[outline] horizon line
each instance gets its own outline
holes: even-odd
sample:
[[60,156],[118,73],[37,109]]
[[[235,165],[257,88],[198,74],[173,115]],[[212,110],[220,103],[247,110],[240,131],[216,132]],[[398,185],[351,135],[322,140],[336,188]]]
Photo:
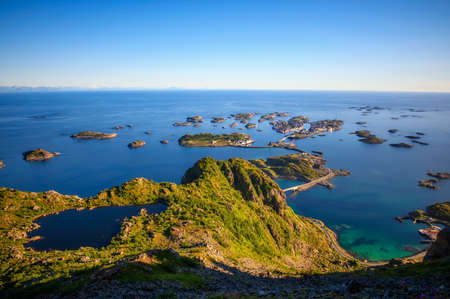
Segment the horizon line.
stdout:
[[175,87],[91,87],[69,86],[46,86],[6,85],[0,85],[0,93],[10,93],[33,92],[53,92],[76,91],[183,91],[181,90],[189,91],[300,91],[323,92],[374,92],[413,93],[450,93],[450,90],[443,91],[423,90],[382,90],[360,89],[285,89],[267,88],[263,89],[251,88],[197,88]]

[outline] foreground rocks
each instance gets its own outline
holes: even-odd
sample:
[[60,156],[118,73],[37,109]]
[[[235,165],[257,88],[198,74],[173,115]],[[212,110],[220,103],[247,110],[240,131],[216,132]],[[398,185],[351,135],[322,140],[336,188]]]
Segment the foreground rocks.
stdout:
[[41,161],[48,160],[56,156],[58,156],[61,154],[58,152],[49,152],[41,148],[37,149],[29,151],[23,153],[24,160],[29,161]]
[[111,139],[117,137],[118,134],[116,133],[105,133],[89,131],[82,131],[84,132],[80,132],[71,136],[71,138],[80,139],[95,139],[100,140]]

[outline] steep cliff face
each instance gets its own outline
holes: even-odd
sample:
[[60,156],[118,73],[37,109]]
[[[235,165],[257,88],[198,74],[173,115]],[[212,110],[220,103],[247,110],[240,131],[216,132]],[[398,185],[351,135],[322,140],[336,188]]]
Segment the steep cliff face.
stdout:
[[190,169],[186,173],[182,180],[182,184],[186,184],[207,178],[210,174],[209,180],[214,176],[217,181],[217,176],[223,176],[228,180],[222,184],[228,185],[240,192],[241,196],[246,200],[262,205],[266,205],[272,207],[279,215],[284,215],[286,207],[286,198],[284,193],[276,183],[268,176],[245,160],[241,159],[231,159],[227,161],[215,161],[210,158],[206,158],[199,161]]
[[426,260],[432,260],[444,258],[450,258],[450,227],[445,227],[444,229],[440,231],[435,242],[434,241],[426,256]]

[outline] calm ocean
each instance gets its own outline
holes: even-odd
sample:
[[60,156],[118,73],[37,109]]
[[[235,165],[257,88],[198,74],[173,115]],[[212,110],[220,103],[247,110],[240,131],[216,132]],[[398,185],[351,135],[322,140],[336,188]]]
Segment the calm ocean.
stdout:
[[[136,177],[144,177],[157,181],[170,181],[179,183],[184,172],[199,159],[206,156],[222,159],[237,157],[252,159],[291,153],[282,149],[202,148],[182,148],[177,143],[178,138],[187,133],[207,132],[218,133],[241,131],[229,128],[230,120],[215,127],[209,121],[212,116],[228,116],[233,113],[244,112],[270,113],[275,111],[307,115],[311,120],[342,119],[345,123],[342,130],[319,137],[295,141],[300,148],[307,151],[316,150],[324,152],[329,167],[351,170],[352,176],[332,179],[335,189],[316,187],[295,196],[288,194],[288,204],[299,214],[320,219],[336,232],[343,247],[366,259],[381,260],[409,255],[423,248],[417,230],[421,226],[408,223],[399,224],[393,218],[436,202],[449,201],[450,181],[441,181],[438,191],[417,187],[417,181],[426,178],[426,170],[450,172],[450,94],[426,93],[244,91],[196,91],[174,90],[170,91],[149,91],[69,92],[0,94],[0,157],[7,167],[0,170],[0,185],[27,191],[43,191],[52,189],[61,193],[88,196]],[[281,139],[282,135],[273,131],[267,121],[258,125],[264,132],[258,132],[254,129],[244,129],[260,146]],[[52,151],[62,152],[60,156],[45,162],[30,163],[23,160],[22,152],[40,147]],[[118,137],[111,140],[95,140],[81,141],[70,138],[71,134],[85,130],[119,133]],[[367,129],[388,142],[380,145],[370,145],[359,142],[357,136],[348,134],[357,129]],[[388,143],[409,142],[404,136],[424,132],[422,139],[430,146],[415,144],[413,149],[392,148]],[[171,123],[185,121],[187,116],[199,114],[206,120],[199,128],[187,127],[173,127]],[[365,105],[384,107],[367,115],[348,107]],[[147,146],[131,151],[126,145],[136,139],[146,140]],[[133,123],[134,127],[116,131],[111,127]],[[367,121],[367,128],[356,125],[356,121]],[[395,135],[386,131],[393,128],[400,130]],[[283,181],[279,184],[286,187],[293,182]],[[168,145],[158,143],[163,139],[170,140]],[[408,109],[417,109],[422,112],[412,112]],[[33,118],[44,114],[46,118]],[[144,134],[150,130],[152,135]]]

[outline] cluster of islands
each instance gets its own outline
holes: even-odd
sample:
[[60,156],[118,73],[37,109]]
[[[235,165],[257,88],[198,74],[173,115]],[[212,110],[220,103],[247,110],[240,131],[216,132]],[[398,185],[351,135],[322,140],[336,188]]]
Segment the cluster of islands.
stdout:
[[[349,170],[328,168],[321,152],[306,153],[288,140],[297,140],[340,130],[345,122],[341,120],[324,120],[312,121],[304,115],[290,117],[288,112],[274,112],[269,114],[245,113],[233,114],[229,117],[213,117],[209,120],[214,126],[232,120],[230,127],[238,130],[257,129],[260,122],[269,122],[273,130],[284,135],[280,140],[268,142],[266,146],[253,146],[254,141],[250,135],[240,132],[224,134],[201,133],[183,135],[178,140],[179,145],[185,147],[203,147],[284,148],[296,152],[291,154],[251,160],[233,158],[225,161],[203,158],[185,172],[180,184],[164,182],[158,183],[142,178],[137,178],[87,198],[60,194],[54,191],[40,192],[25,192],[0,186],[0,278],[0,295],[7,297],[22,297],[49,294],[55,299],[67,296],[86,297],[225,298],[230,289],[240,289],[239,296],[280,298],[293,297],[363,297],[369,294],[382,298],[432,296],[439,298],[448,295],[448,281],[450,249],[450,202],[429,205],[425,211],[417,210],[396,219],[401,222],[407,219],[429,226],[419,231],[431,243],[427,249],[410,257],[379,262],[371,262],[358,259],[339,245],[336,235],[321,221],[295,214],[286,202],[286,192],[300,192],[317,185],[333,188],[330,180],[336,176],[349,176]],[[161,213],[150,214],[143,208],[138,215],[123,220],[120,229],[107,246],[96,248],[83,246],[74,250],[34,250],[32,244],[39,236],[32,237],[31,233],[39,229],[36,219],[70,210],[95,209],[101,207],[158,204],[167,206]],[[32,162],[49,160],[61,154],[38,148],[23,153],[23,159]],[[83,131],[69,137],[81,140],[106,140],[118,137],[118,133]],[[431,179],[419,181],[419,186],[436,189],[440,180],[449,179],[450,174],[442,172],[427,172]],[[380,144],[386,142],[366,129],[353,132],[365,144]],[[198,128],[206,120],[200,115],[186,117],[185,121],[173,123],[175,127],[193,126]],[[274,179],[299,180],[299,185],[282,190]],[[376,113],[383,107],[351,107],[365,114]],[[419,139],[426,134],[418,132],[404,137],[422,145],[427,145]],[[146,146],[145,140],[133,140],[126,145],[132,149]],[[112,127],[115,131],[133,127],[132,124]],[[411,148],[411,144],[399,143],[390,146]],[[395,134],[398,130],[392,129],[388,133]],[[161,140],[161,144],[167,144],[169,140]],[[367,124],[362,120],[358,125]],[[0,160],[0,168],[5,166]]]

